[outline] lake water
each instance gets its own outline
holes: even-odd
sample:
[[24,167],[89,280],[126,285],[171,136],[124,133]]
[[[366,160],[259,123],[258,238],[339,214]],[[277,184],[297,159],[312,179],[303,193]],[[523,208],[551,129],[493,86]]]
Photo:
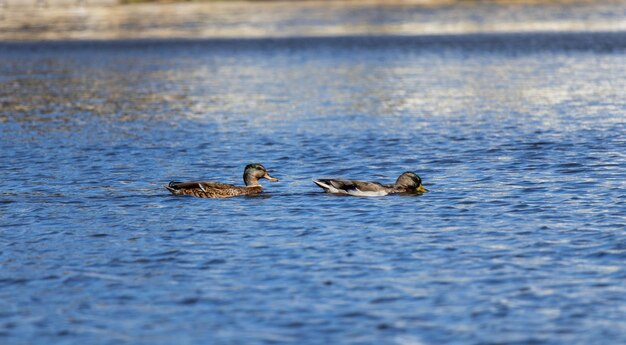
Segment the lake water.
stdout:
[[[0,44],[0,341],[4,344],[190,344],[194,343],[245,344],[306,343],[315,344],[626,344],[626,34],[597,32],[414,36],[106,41]],[[244,165],[262,162],[280,182],[264,182],[264,196],[213,200],[171,196],[162,186],[171,180],[202,179],[240,184]],[[421,196],[341,197],[322,193],[310,180],[321,177],[341,177],[390,182],[407,169],[419,173],[430,192]]]

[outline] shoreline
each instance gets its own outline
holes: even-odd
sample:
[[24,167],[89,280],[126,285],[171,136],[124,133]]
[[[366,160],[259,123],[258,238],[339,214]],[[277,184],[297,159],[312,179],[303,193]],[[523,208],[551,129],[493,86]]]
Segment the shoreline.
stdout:
[[[547,3],[530,0],[512,1],[481,2],[420,0],[383,2],[379,1],[340,1],[332,2],[315,0],[298,2],[270,1],[214,1],[159,3],[146,3],[127,5],[88,5],[33,7],[0,6],[0,41],[163,39],[180,38],[204,39],[221,38],[271,38],[294,37],[391,35],[449,35],[495,33],[558,32],[626,32],[626,22],[618,14],[626,10],[626,1],[611,1],[599,3],[584,1],[551,1]],[[75,0],[57,0],[75,4]],[[102,2],[118,0],[92,0]]]
[[626,32],[533,32],[531,33],[492,33],[449,35],[393,36],[339,36],[263,38],[174,38],[160,39],[156,38],[140,39],[102,40],[64,40],[0,42],[0,54],[10,52],[54,51],[59,50],[67,51],[96,49],[100,51],[114,50],[135,51],[158,49],[190,49],[196,51],[211,50],[216,51],[248,51],[330,49],[334,51],[358,49],[364,48],[370,50],[402,49],[431,50],[455,50],[493,52],[502,51],[510,53],[572,51],[609,53],[626,51]]

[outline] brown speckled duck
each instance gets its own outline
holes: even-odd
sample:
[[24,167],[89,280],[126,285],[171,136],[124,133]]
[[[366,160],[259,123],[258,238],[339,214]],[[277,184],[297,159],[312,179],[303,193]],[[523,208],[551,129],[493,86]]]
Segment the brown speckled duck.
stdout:
[[245,187],[236,186],[217,182],[200,181],[178,182],[172,181],[166,187],[173,195],[188,195],[203,198],[226,198],[235,196],[254,195],[259,194],[263,191],[262,187],[259,183],[259,179],[264,178],[275,182],[279,179],[270,176],[264,166],[260,164],[250,164],[245,167],[243,176],[245,184]]
[[362,196],[382,196],[396,193],[419,194],[429,191],[422,186],[421,178],[416,174],[412,172],[406,172],[399,176],[394,184],[388,184],[384,185],[377,182],[370,182],[354,180],[336,179],[323,179],[313,180],[314,183],[325,190],[325,192],[343,195]]

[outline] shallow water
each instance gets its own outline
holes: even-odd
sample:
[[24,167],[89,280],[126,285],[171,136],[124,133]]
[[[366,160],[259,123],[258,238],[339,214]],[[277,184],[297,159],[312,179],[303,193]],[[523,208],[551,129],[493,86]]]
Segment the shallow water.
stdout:
[[[626,192],[626,82],[624,33],[601,34],[460,36],[101,42],[0,45],[0,242],[0,342],[5,343],[330,343],[465,344],[512,343],[581,344],[626,342]],[[262,162],[280,182],[265,182],[266,195],[216,200],[170,196],[162,186],[171,180],[203,179],[240,184],[244,164]],[[317,177],[347,177],[391,182],[405,170],[417,171],[430,193],[415,197],[354,198],[323,194],[310,180]]]

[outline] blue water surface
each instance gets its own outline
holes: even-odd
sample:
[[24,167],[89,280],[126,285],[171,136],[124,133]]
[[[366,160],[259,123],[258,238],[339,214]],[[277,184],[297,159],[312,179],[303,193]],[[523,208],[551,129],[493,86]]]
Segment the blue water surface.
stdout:
[[[467,36],[294,38],[282,39],[20,43],[0,44],[0,342],[4,344],[445,344],[626,344],[626,36],[622,33],[532,34]],[[204,179],[242,185],[243,166],[262,162],[280,182],[263,182],[266,192],[263,196],[213,200],[171,196],[162,186],[170,180]],[[322,177],[355,178],[389,183],[406,170],[418,172],[430,192],[421,196],[341,197],[322,193],[310,180]]]

